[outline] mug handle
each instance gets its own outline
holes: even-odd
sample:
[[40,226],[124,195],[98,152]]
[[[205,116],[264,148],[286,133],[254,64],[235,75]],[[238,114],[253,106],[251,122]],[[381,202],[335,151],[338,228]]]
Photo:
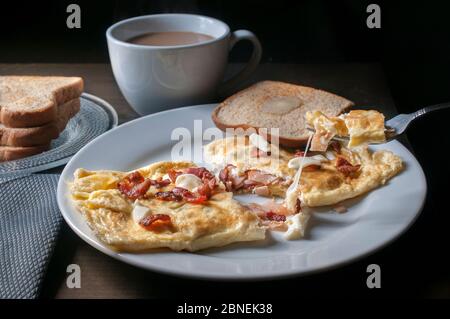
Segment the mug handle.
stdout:
[[252,43],[253,47],[253,51],[249,61],[246,66],[235,75],[226,81],[222,84],[219,90],[219,95],[228,95],[228,93],[240,83],[249,77],[254,71],[258,65],[261,59],[262,53],[262,48],[260,43],[258,39],[255,34],[250,31],[246,30],[237,30],[232,33],[230,38],[229,49],[230,52],[238,41],[244,40],[248,40]]

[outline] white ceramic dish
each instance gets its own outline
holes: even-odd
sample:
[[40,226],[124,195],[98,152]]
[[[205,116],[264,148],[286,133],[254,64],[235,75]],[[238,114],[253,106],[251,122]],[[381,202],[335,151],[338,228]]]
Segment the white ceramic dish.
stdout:
[[[58,187],[58,203],[65,220],[78,235],[95,248],[121,261],[140,267],[166,273],[206,279],[231,280],[265,279],[297,275],[302,275],[332,268],[355,260],[379,249],[396,238],[408,228],[420,213],[425,199],[426,191],[426,183],[423,171],[416,159],[403,145],[396,141],[375,148],[383,147],[401,156],[405,163],[406,169],[386,185],[375,190],[366,195],[346,202],[349,212],[343,214],[333,213],[331,209],[323,208],[314,213],[306,238],[302,240],[290,241],[283,240],[281,234],[275,233],[263,242],[239,243],[222,248],[210,249],[196,253],[166,251],[140,254],[117,253],[101,243],[93,234],[79,213],[75,209],[68,195],[68,183],[72,180],[73,172],[80,167],[88,169],[110,169],[128,171],[161,160],[170,160],[171,147],[178,141],[171,141],[172,129],[183,126],[193,132],[194,120],[203,119],[203,129],[214,126],[210,118],[214,105],[202,105],[171,110],[144,117],[125,124],[114,129],[93,140],[77,153],[66,166],[61,176]],[[238,199],[249,200],[246,195]]]

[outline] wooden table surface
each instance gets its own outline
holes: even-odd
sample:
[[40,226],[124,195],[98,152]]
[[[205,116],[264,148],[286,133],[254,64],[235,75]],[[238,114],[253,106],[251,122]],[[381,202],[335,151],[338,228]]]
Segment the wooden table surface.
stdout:
[[[230,283],[184,279],[143,270],[120,262],[99,252],[84,242],[64,223],[62,230],[43,285],[42,294],[43,298],[129,298],[168,297],[172,296],[185,297],[218,295],[223,296],[267,296],[268,291],[283,293],[297,289],[299,295],[304,294],[328,295],[334,293],[342,293],[342,286],[348,292],[352,291],[368,293],[365,284],[365,267],[375,259],[386,260],[386,253],[381,252],[339,269],[311,276],[286,280],[266,281],[247,283]],[[303,65],[281,64],[263,64],[243,86],[262,80],[280,80],[320,88],[343,96],[355,102],[357,106],[375,106],[389,117],[397,113],[391,97],[380,65],[374,64],[354,63],[350,64],[313,64]],[[85,91],[98,96],[107,101],[116,109],[121,123],[134,119],[137,115],[123,98],[116,84],[109,64],[0,64],[0,74],[24,74],[80,76],[85,79]],[[81,289],[69,289],[66,285],[66,269],[68,264],[78,264],[81,269]],[[234,73],[242,65],[230,65],[228,72]],[[63,168],[56,168],[50,172],[60,172]],[[388,254],[397,255],[396,251],[392,252],[393,247]]]

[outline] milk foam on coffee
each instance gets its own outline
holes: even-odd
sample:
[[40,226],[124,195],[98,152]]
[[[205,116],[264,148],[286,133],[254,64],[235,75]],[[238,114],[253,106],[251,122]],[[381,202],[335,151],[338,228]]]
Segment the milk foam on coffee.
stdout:
[[134,44],[156,46],[166,46],[187,45],[199,43],[209,41],[213,39],[213,37],[205,34],[192,32],[170,31],[165,32],[155,32],[147,33],[131,38],[127,42]]

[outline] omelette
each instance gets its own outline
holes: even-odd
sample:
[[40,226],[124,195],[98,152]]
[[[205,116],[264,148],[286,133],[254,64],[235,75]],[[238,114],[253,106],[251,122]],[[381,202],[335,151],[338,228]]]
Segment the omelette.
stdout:
[[353,198],[368,192],[384,184],[391,178],[396,175],[401,171],[403,166],[401,158],[389,151],[383,150],[372,152],[366,146],[353,151],[343,147],[338,150],[327,151],[327,160],[320,160],[321,164],[314,169],[307,170],[303,170],[298,189],[301,202],[310,207],[333,205],[347,199]]
[[177,251],[183,250],[194,251],[211,247],[219,247],[235,242],[261,240],[265,238],[266,227],[261,224],[261,220],[252,210],[233,199],[231,193],[226,191],[209,171],[190,162],[159,162],[129,173],[105,170],[93,171],[82,169],[76,170],[70,189],[72,198],[90,227],[101,241],[118,251],[139,252],[165,247]]

